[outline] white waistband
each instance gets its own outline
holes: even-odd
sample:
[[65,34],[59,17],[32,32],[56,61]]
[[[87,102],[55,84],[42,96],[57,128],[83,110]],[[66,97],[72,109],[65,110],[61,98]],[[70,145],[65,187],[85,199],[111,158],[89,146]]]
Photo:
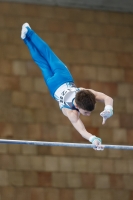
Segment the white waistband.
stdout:
[[54,96],[55,94],[55,98],[56,96],[59,97],[60,96],[62,92],[68,88],[68,83],[65,83],[62,85],[56,90]]

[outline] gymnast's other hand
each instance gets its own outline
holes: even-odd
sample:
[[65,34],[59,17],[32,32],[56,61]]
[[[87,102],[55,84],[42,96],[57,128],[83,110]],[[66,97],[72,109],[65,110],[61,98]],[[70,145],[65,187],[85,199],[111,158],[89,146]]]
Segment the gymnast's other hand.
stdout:
[[90,137],[89,140],[92,144],[96,146],[97,147],[92,148],[95,150],[104,150],[104,146],[101,144],[102,142],[101,138],[97,137],[93,135],[93,136]]
[[103,112],[100,113],[100,115],[103,119],[102,124],[105,124],[106,120],[112,116],[113,114],[113,107],[109,105],[106,105]]

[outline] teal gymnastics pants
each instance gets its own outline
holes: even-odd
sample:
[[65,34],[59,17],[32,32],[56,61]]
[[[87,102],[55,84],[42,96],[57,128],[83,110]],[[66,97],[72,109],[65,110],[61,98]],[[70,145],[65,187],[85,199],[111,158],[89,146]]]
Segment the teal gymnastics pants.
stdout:
[[48,44],[41,39],[33,30],[28,27],[27,26],[28,31],[24,40],[24,42],[27,46],[31,55],[31,56],[34,61],[39,67],[41,70],[46,84],[52,97],[54,98],[54,94],[57,89],[63,84],[67,82],[74,82],[73,78],[70,72],[63,62],[58,58],[48,45]]

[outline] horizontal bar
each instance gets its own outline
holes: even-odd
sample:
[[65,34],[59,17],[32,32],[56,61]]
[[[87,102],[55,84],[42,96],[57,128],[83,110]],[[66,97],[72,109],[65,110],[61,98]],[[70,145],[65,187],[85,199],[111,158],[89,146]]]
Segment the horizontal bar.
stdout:
[[[54,142],[40,141],[36,141],[20,140],[12,140],[4,139],[0,139],[0,144],[16,144],[29,145],[33,145],[48,146],[59,146],[70,147],[85,148],[93,148],[96,146],[92,144],[82,143],[72,143],[58,142]],[[133,146],[119,145],[111,145],[103,144],[104,148],[110,149],[114,149],[129,150],[133,150]]]

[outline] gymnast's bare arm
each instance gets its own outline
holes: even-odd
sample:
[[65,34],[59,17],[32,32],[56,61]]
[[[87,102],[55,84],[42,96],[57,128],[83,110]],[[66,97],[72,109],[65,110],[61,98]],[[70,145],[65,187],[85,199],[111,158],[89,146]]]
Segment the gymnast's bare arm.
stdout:
[[80,88],[81,89],[88,90],[90,91],[95,95],[96,101],[103,102],[105,105],[104,109],[100,114],[100,115],[103,119],[102,124],[105,124],[106,120],[109,118],[113,115],[113,99],[109,96],[101,92],[98,92],[94,90],[90,89]]
[[[75,129],[80,133],[82,137],[90,141],[91,141],[90,138],[94,136],[86,130],[84,125],[79,117],[80,115],[80,113],[79,112],[75,110],[71,110],[66,108],[63,108],[62,111],[65,116],[68,117],[68,118],[72,124]],[[93,143],[97,148],[93,148],[96,150],[103,150],[103,145],[102,147],[101,142],[98,141],[100,140],[95,139]]]
[[102,102],[106,105],[104,106],[108,105],[111,105],[113,108],[113,99],[109,96],[101,92],[98,92],[94,90],[90,89],[80,88],[80,89],[92,91],[91,92],[95,95],[96,101]]
[[65,116],[68,117],[68,118],[74,127],[82,136],[83,137],[88,140],[89,140],[89,139],[92,135],[91,133],[87,132],[84,125],[80,119],[80,117],[79,119],[80,114],[79,112],[75,110],[71,110],[66,108],[63,108],[62,111]]

